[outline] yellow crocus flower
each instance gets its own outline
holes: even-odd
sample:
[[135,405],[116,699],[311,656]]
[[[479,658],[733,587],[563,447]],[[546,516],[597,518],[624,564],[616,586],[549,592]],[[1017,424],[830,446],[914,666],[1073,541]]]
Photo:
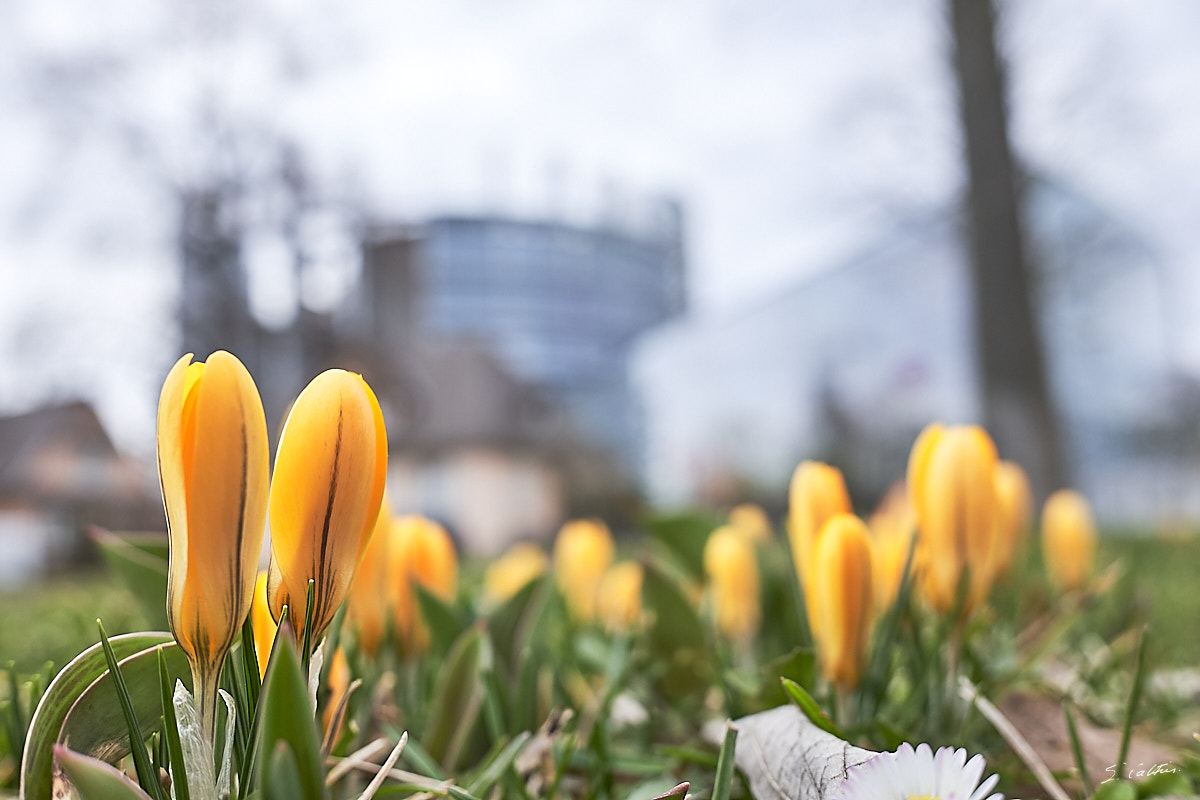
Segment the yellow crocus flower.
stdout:
[[566,600],[571,615],[579,621],[588,622],[596,619],[596,600],[600,582],[605,572],[614,559],[614,548],[612,538],[608,528],[602,521],[590,519],[568,521],[560,530],[555,541],[553,557],[557,582]]
[[268,664],[277,630],[277,625],[271,614],[267,596],[267,587],[268,573],[264,571],[259,571],[256,581],[250,615],[256,655],[259,664],[260,678],[264,677]]
[[297,397],[281,433],[270,492],[270,517],[272,544],[272,574],[268,584],[272,612],[277,616],[285,603],[298,633],[303,626],[308,580],[315,581],[311,639],[314,649],[346,596],[377,519],[384,492],[387,464],[387,437],[381,410],[373,392],[360,375],[334,368],[316,377]]
[[217,351],[205,362],[192,363],[191,353],[180,358],[167,375],[160,397],[157,424],[157,461],[170,542],[167,612],[171,630],[189,661],[204,731],[211,741],[214,735],[217,689],[222,663],[249,612],[267,511],[269,450],[263,406],[253,380],[239,360],[227,352]]
[[384,599],[387,595],[387,574],[391,541],[392,516],[385,500],[381,505],[371,537],[352,582],[347,600],[347,622],[357,632],[359,648],[369,656],[377,653],[386,629],[388,606]]
[[770,520],[764,510],[755,503],[743,503],[732,508],[728,515],[728,523],[755,542],[765,542],[771,539],[773,529]]
[[1031,524],[1033,509],[1033,498],[1030,483],[1023,469],[1012,461],[999,461],[996,472],[997,517],[998,531],[996,572],[999,576],[1007,573],[1021,548]]
[[388,568],[386,579],[390,606],[394,614],[396,629],[407,654],[416,655],[424,652],[429,646],[430,633],[421,620],[413,584],[417,583],[444,601],[452,601],[457,591],[458,563],[453,543],[447,531],[438,523],[420,515],[407,515],[395,519],[392,524]]
[[994,445],[986,432],[978,426],[930,426],[917,440],[910,463],[911,492],[921,534],[923,587],[930,603],[942,613],[951,609],[964,568],[970,570],[970,580],[966,604],[968,612],[986,597],[996,574],[997,507],[995,485],[997,457]]
[[541,548],[531,543],[523,542],[515,545],[488,566],[485,571],[483,591],[484,605],[495,606],[509,599],[532,581],[544,573],[548,565],[548,558]]
[[804,461],[796,468],[790,484],[789,497],[788,534],[797,574],[802,584],[810,627],[816,636],[820,620],[812,613],[815,557],[820,534],[826,522],[835,515],[852,511],[849,495],[841,472],[835,467],[815,461]]
[[816,559],[816,611],[821,620],[817,642],[823,673],[827,679],[846,689],[857,687],[866,656],[867,637],[872,616],[872,568],[870,539],[865,524],[853,515],[843,514],[830,518],[821,534]]
[[643,579],[643,568],[637,562],[625,561],[614,564],[606,571],[600,583],[597,599],[597,609],[599,618],[610,632],[618,632],[627,630],[635,624],[641,615],[641,591]]
[[1047,570],[1053,582],[1062,589],[1073,590],[1082,588],[1092,571],[1096,547],[1096,529],[1088,503],[1079,493],[1071,490],[1058,490],[1048,498],[1043,509],[1042,520],[1042,547]]
[[754,637],[758,630],[761,616],[760,577],[755,544],[731,526],[723,526],[712,533],[706,543],[704,551],[704,566],[708,578],[716,627],[725,636],[735,641],[744,642]]
[[924,497],[920,489],[924,484],[930,461],[930,457],[945,428],[940,422],[933,422],[924,428],[914,442],[907,465],[906,484],[913,513],[918,521],[924,517]]
[[336,741],[338,732],[329,730],[338,707],[349,690],[352,676],[346,653],[340,645],[335,650],[331,658],[328,669],[327,680],[329,691],[329,698],[322,716],[323,727],[330,736],[332,740]]
[[[904,486],[898,483],[886,495],[868,521],[868,526],[871,533],[874,588],[873,593],[877,608],[881,610],[887,609],[895,602],[903,576],[904,568],[916,530],[912,508]],[[913,572],[917,571],[916,557],[914,553]]]

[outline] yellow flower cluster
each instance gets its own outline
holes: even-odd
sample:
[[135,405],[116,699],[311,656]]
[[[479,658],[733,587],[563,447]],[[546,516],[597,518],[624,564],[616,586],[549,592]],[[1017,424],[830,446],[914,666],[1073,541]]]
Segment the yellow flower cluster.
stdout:
[[347,604],[347,621],[358,633],[360,648],[369,655],[377,653],[389,621],[402,653],[409,656],[420,655],[428,650],[431,634],[421,617],[415,588],[417,584],[447,603],[454,599],[458,586],[458,558],[452,541],[447,531],[438,523],[419,515],[393,516],[386,505],[381,511]]
[[271,479],[267,430],[261,399],[251,377],[237,357],[222,351],[194,364],[190,353],[178,360],[165,379],[159,402],[157,429],[157,460],[170,541],[167,608],[170,628],[190,664],[202,723],[210,741],[215,731],[217,692],[223,660],[249,613],[256,586],[256,570],[268,515],[272,534],[271,571],[260,587],[277,619],[283,603],[291,606],[294,620],[304,620],[308,580],[315,581],[312,640],[315,645],[345,597],[369,537],[382,497],[387,465],[387,442],[382,415],[374,394],[359,375],[332,369],[315,378],[296,400],[283,429]]
[[[301,392],[284,423],[272,476],[265,418],[255,383],[236,357],[220,351],[201,364],[183,356],[166,377],[159,404],[157,441],[159,472],[171,543],[167,606],[170,627],[191,665],[202,719],[211,739],[221,664],[249,613],[260,665],[264,672],[283,605],[288,605],[294,630],[310,615],[314,647],[347,597],[347,619],[361,652],[373,656],[390,633],[405,656],[427,651],[431,634],[422,620],[416,585],[450,603],[458,591],[458,558],[447,530],[423,516],[394,516],[383,499],[387,462],[387,437],[378,401],[360,376],[337,369],[320,374]],[[825,679],[849,690],[860,682],[873,618],[895,603],[911,552],[914,586],[927,604],[943,615],[954,609],[965,586],[962,614],[972,613],[1016,562],[1031,525],[1034,494],[1020,466],[1000,460],[990,436],[979,426],[927,426],[912,446],[905,484],[891,490],[867,523],[854,515],[843,474],[831,465],[806,460],[796,468],[789,489],[786,533]],[[553,573],[572,619],[621,633],[642,621],[643,566],[633,561],[614,562],[615,548],[608,526],[596,519],[575,519],[563,525],[553,546]],[[736,643],[750,643],[758,633],[762,614],[759,548],[771,548],[772,523],[762,508],[747,503],[731,509],[726,524],[709,534],[703,552],[707,604],[718,632]],[[1095,555],[1095,527],[1086,501],[1075,492],[1059,491],[1046,502],[1042,517],[1042,548],[1052,581],[1066,591],[1085,586]],[[546,572],[548,556],[534,544],[518,544],[486,568],[482,604],[494,607]],[[270,569],[255,576],[267,520],[271,531]],[[309,581],[315,587],[312,609],[305,608]]]
[[[570,520],[561,528],[556,538],[553,555],[556,581],[573,619],[583,623],[600,622],[611,632],[625,631],[633,627],[640,621],[642,613],[641,595],[643,572],[642,566],[632,561],[613,562],[615,549],[610,531],[602,521],[594,519]],[[503,569],[488,579],[500,585],[516,585],[514,592],[542,571],[528,547],[519,545],[502,559]]]
[[[845,483],[837,468],[815,462],[803,462],[794,473],[789,494],[788,534],[810,624],[826,679],[848,688],[857,684],[866,652],[865,643],[874,615],[887,609],[896,601],[910,550],[916,588],[927,603],[941,614],[953,609],[961,583],[966,583],[963,613],[968,614],[985,601],[995,583],[1011,570],[1027,536],[1032,517],[1033,493],[1024,471],[1014,463],[1000,460],[990,436],[979,426],[946,426],[936,423],[927,427],[914,442],[907,469],[907,486],[892,487],[866,526],[853,516]],[[1058,492],[1047,501],[1042,523],[1045,560],[1053,581],[1065,589],[1080,589],[1092,569],[1096,533],[1086,501],[1075,492]]]
[[854,515],[843,476],[837,468],[819,462],[805,461],[793,473],[789,494],[788,534],[796,569],[803,591],[807,616],[824,674],[828,679],[849,688],[858,684],[873,612],[873,584],[871,538],[865,524]]
[[[943,613],[951,608],[959,583],[967,573],[966,613],[984,601],[994,584],[1012,568],[1030,530],[1034,495],[1024,471],[1015,463],[999,460],[990,436],[979,426],[945,426],[935,423],[924,430],[913,447],[908,473],[909,491],[920,530],[919,559],[924,597]],[[1091,573],[1096,534],[1087,502],[1076,492],[1058,491],[1047,500],[1043,516],[1042,539],[1047,568],[1053,580],[1063,588],[1079,589]]]

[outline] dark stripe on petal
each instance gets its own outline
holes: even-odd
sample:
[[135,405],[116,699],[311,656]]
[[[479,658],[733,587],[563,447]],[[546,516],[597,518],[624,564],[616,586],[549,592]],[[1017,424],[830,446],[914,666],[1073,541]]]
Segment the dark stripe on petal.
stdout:
[[323,606],[328,599],[327,583],[329,566],[328,551],[329,537],[338,479],[339,465],[343,431],[343,410],[339,402],[337,429],[327,505],[324,518],[317,574],[316,589],[312,616],[314,620],[321,620],[319,612],[324,612]]

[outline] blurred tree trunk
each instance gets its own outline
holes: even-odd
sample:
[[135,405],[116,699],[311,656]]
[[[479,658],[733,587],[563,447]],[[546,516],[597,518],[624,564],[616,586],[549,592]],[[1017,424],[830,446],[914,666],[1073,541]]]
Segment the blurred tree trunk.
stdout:
[[985,421],[1003,456],[1022,463],[1040,497],[1066,481],[1053,406],[1048,393],[1038,321],[1033,312],[1030,277],[1022,230],[1016,172],[1008,139],[1004,81],[996,47],[994,6],[990,0],[948,0],[954,43],[954,64],[959,93],[959,106],[968,170],[967,202],[977,344]]

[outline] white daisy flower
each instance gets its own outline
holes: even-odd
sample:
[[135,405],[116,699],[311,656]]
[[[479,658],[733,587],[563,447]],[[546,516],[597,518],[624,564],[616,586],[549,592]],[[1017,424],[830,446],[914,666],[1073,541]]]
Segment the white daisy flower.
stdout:
[[998,775],[992,775],[981,783],[985,766],[983,755],[976,755],[968,760],[965,749],[940,748],[935,755],[927,743],[914,748],[905,742],[893,753],[884,753],[851,769],[835,800],[1004,800],[1000,793],[989,794],[998,782]]

